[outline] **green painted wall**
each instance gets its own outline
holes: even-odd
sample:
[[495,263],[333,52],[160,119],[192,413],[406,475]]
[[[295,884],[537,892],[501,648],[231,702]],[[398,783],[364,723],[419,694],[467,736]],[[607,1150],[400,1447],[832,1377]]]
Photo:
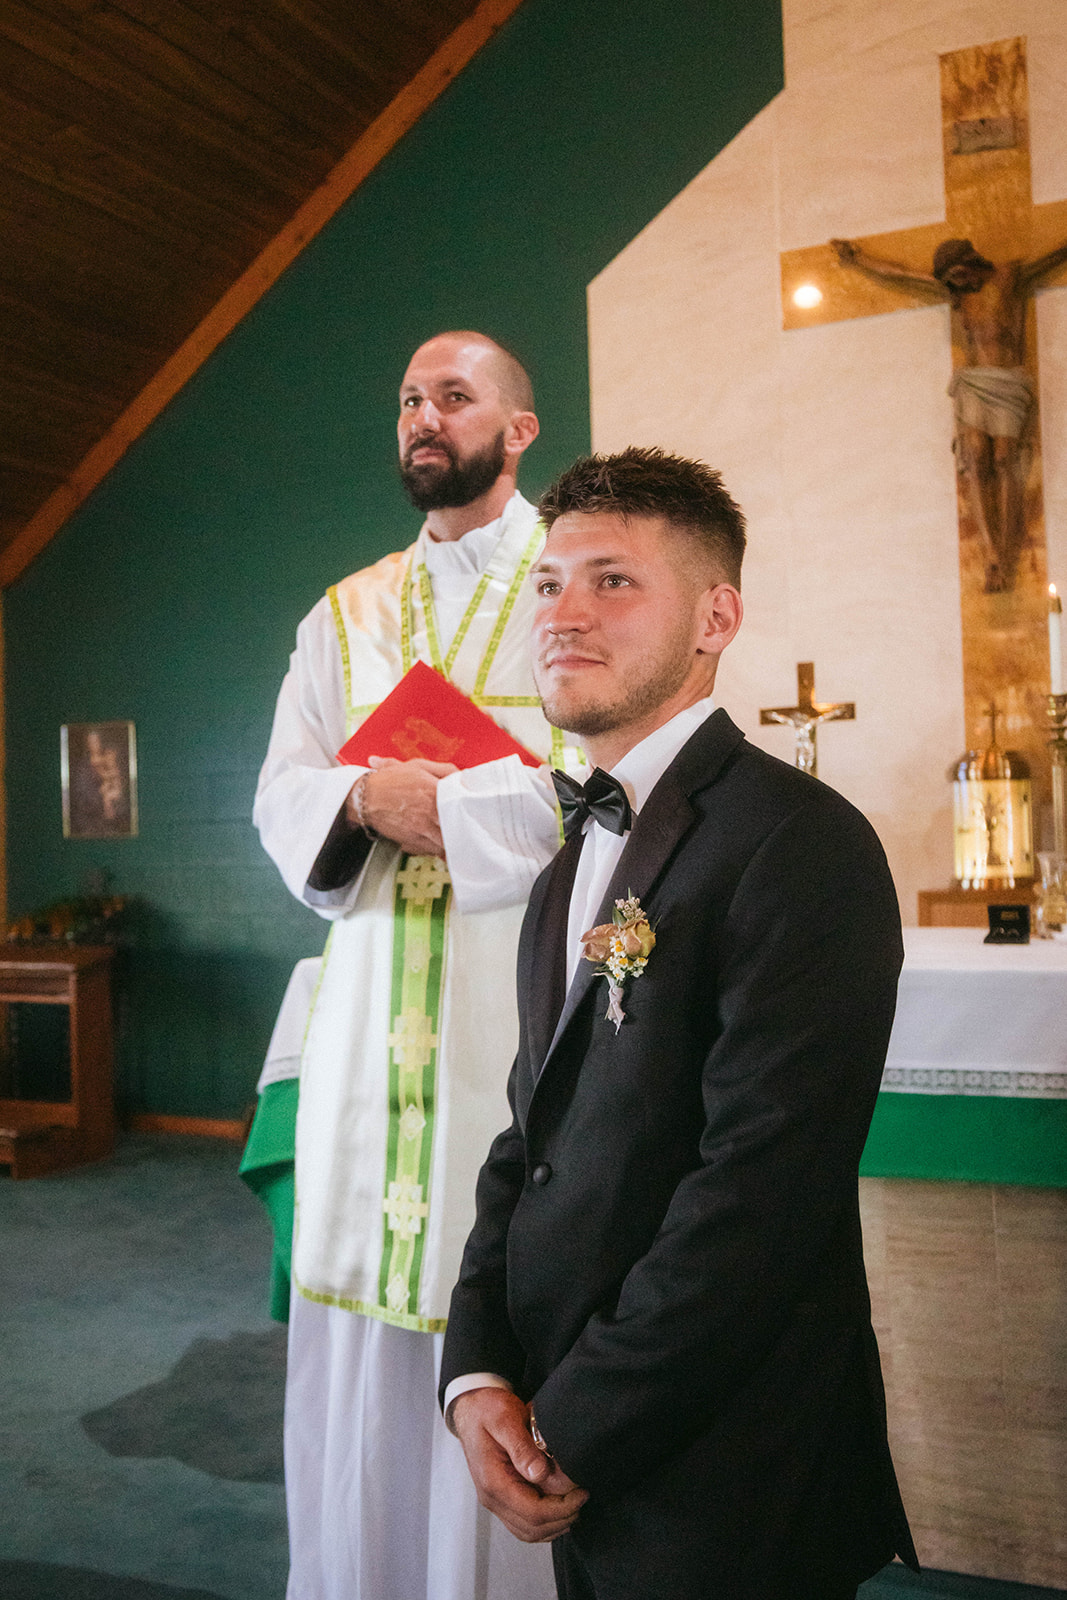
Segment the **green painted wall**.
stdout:
[[[277,691],[298,621],[331,582],[413,537],[418,524],[396,485],[394,424],[397,384],[412,348],[440,327],[479,326],[521,351],[535,377],[543,434],[528,460],[523,486],[531,496],[589,442],[585,285],[782,87],[779,0],[528,1],[240,326],[6,598],[10,901],[13,916],[76,891],[89,870],[102,869],[143,907],[120,1006],[120,1100],[125,1107],[199,1115],[236,1115],[249,1100],[291,963],[322,948],[324,925],[288,897],[249,824],[250,807]],[[63,841],[58,790],[58,728],[63,721],[134,719],[140,760],[141,837],[119,842]]]

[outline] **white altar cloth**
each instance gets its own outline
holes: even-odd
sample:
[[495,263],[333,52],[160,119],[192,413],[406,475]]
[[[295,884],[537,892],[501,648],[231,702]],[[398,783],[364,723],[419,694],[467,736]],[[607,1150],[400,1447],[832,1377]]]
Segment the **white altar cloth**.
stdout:
[[261,1093],[269,1084],[299,1077],[300,1061],[308,1018],[322,964],[321,956],[298,961],[291,975],[273,1031],[266,1057],[257,1085],[257,1093]]
[[[905,928],[905,957],[896,1013],[882,1085],[883,1092],[1067,1099],[1067,942],[1035,940],[1028,945],[985,945],[983,930],[970,928]],[[319,958],[300,960],[292,974],[273,1033],[258,1088],[298,1075],[305,1026],[320,968]]]
[[883,1092],[1067,1099],[1067,942],[1036,940],[1027,945],[986,945],[981,928],[909,928],[904,931],[905,960],[882,1088]]

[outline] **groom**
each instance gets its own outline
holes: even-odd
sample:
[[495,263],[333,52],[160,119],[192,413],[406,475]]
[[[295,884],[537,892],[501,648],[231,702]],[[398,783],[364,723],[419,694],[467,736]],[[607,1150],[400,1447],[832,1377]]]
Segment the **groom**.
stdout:
[[543,497],[540,509],[550,532],[536,568],[535,677],[549,720],[582,736],[594,772],[584,791],[561,781],[566,845],[534,887],[519,949],[520,1044],[509,1087],[514,1122],[493,1144],[479,1179],[477,1215],[450,1307],[441,1396],[484,1502],[524,1541],[551,1540],[562,1600],[843,1600],[896,1553],[916,1561],[887,1446],[883,1391],[862,1258],[856,1177],[891,1027],[902,946],[895,895],[880,845],[865,819],[830,788],[755,749],[710,698],[719,656],[739,629],[744,519],[714,471],[656,450],[578,461]]

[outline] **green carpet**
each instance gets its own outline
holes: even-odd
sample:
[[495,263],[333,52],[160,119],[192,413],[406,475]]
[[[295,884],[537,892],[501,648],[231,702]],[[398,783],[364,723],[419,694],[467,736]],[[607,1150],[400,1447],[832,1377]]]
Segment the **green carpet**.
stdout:
[[5,1401],[0,1418],[0,1586],[1,1600],[283,1600],[288,1554],[280,1454],[285,1332],[267,1317],[265,1299],[271,1252],[270,1228],[260,1206],[237,1177],[238,1150],[229,1142],[128,1135],[111,1161],[52,1177],[15,1183],[0,1168],[0,1323]]
[[74,1568],[31,1563],[0,1561],[0,1592],[5,1600],[218,1600],[217,1596],[201,1589],[178,1588],[133,1578],[126,1578]]

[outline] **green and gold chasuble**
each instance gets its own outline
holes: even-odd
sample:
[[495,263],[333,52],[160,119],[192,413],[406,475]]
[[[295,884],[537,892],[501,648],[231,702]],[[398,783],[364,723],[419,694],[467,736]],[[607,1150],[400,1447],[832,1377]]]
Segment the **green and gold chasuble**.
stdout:
[[[371,850],[357,904],[332,927],[305,1040],[297,1121],[293,1286],[306,1298],[423,1331],[441,1330],[473,1215],[475,1179],[492,1139],[509,1120],[505,1085],[517,1042],[513,963],[525,905],[464,914],[453,907],[448,873],[439,858],[407,855],[381,840]],[[347,579],[329,592],[344,666],[348,734],[383,700],[417,658],[429,662],[533,752],[560,766],[582,761],[547,724],[538,704],[529,663],[533,590],[525,579],[543,538],[532,508],[517,497],[505,512],[500,538],[452,643],[442,654],[428,574],[417,562],[418,545]]]

